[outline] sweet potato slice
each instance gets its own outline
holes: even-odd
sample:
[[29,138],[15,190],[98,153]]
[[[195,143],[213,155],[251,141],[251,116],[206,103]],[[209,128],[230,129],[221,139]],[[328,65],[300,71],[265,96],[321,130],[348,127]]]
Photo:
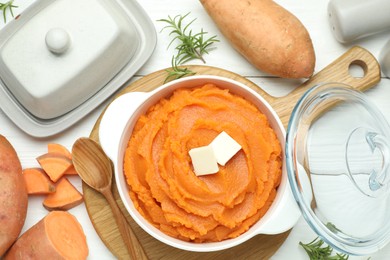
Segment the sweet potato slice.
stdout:
[[53,211],[28,230],[18,239],[5,256],[4,260],[17,259],[72,259],[79,260],[86,259],[89,253],[86,237],[80,224],[76,218],[68,212],[60,211]]
[[47,153],[38,157],[37,158],[38,163],[40,164],[42,168],[48,175],[53,182],[57,182],[66,172],[68,170],[72,167],[72,160],[65,156],[61,154],[57,153]]
[[[48,153],[51,154],[60,154],[64,156],[65,156],[71,160],[72,160],[72,155],[70,151],[64,146],[60,144],[56,143],[50,143],[46,146],[48,147]],[[66,175],[78,175],[78,174],[74,167],[72,166],[63,174]]]
[[72,159],[72,156],[69,150],[64,146],[60,144],[56,143],[50,143],[47,145],[48,149],[48,153],[58,153],[63,155],[69,158],[70,159]]
[[25,182],[22,173],[22,167],[16,152],[11,144],[4,136],[0,135],[0,258],[8,249],[12,245],[19,235],[24,225],[27,211],[28,201],[28,196]]
[[70,183],[68,179],[64,177],[60,180],[56,186],[56,192],[48,195],[43,202],[43,206],[49,211],[54,210],[68,210],[82,203],[83,201],[83,197],[81,193]]
[[73,165],[67,170],[66,171],[64,174],[65,175],[78,175],[78,174],[74,166]]
[[23,170],[23,176],[25,180],[27,189],[27,193],[31,195],[38,194],[38,195],[45,194],[49,194],[55,192],[56,189],[54,183],[50,180],[48,176],[43,169],[39,168],[27,168]]

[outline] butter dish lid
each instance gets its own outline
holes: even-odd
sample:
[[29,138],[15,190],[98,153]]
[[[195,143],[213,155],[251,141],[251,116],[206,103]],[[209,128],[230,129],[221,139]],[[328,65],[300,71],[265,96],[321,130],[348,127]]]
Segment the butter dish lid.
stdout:
[[58,133],[73,124],[102,102],[131,78],[138,69],[143,65],[153,52],[156,42],[155,28],[149,18],[136,1],[116,0],[39,0],[34,3],[0,32],[0,100],[0,107],[17,125],[30,135],[41,137]]
[[369,100],[364,94],[349,87],[338,83],[329,83],[317,86],[305,93],[296,105],[292,113],[288,127],[286,143],[286,165],[292,190],[304,217],[313,230],[328,244],[342,252],[354,255],[366,255],[376,252],[390,241],[390,166],[390,126],[382,114]]

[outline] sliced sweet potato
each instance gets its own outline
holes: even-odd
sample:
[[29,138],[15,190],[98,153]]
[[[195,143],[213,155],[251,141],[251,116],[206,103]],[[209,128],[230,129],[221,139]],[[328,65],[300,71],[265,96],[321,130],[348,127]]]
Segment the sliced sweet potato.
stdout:
[[16,152],[11,144],[4,136],[0,135],[0,258],[12,245],[19,235],[24,225],[27,211],[28,201],[28,196],[25,181],[22,174],[22,167]]
[[72,167],[73,164],[71,159],[61,154],[57,153],[47,153],[38,157],[37,158],[38,163],[40,164],[42,168],[48,175],[53,182],[57,182],[66,172],[68,170]]
[[63,155],[69,158],[70,159],[72,159],[72,156],[69,150],[64,146],[60,144],[56,143],[50,143],[47,145],[48,149],[48,153],[58,153]]
[[[50,143],[46,146],[48,147],[48,153],[51,154],[60,154],[64,156],[65,156],[71,160],[72,160],[72,155],[70,151],[64,146],[60,144],[56,143]],[[78,175],[78,174],[74,167],[72,166],[63,174],[66,175]]]
[[80,224],[76,218],[68,212],[60,211],[53,211],[24,233],[15,243],[10,249],[5,256],[4,260],[23,259],[75,259],[79,260],[86,259],[89,253],[86,237]]
[[37,195],[45,194],[49,194],[55,192],[56,189],[54,183],[50,180],[48,176],[43,169],[39,168],[27,168],[23,170],[23,176],[25,180],[28,194],[30,195],[39,194]]
[[78,175],[78,174],[74,166],[73,165],[63,174],[68,175]]
[[82,203],[83,201],[83,197],[81,193],[70,183],[68,179],[64,177],[64,178],[60,179],[56,187],[56,192],[48,195],[43,202],[43,206],[49,211],[54,210],[68,210]]

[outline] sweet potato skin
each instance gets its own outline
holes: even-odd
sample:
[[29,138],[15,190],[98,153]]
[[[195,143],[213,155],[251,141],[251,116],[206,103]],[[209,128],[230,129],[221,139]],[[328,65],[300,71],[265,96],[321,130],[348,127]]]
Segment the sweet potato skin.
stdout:
[[28,202],[28,198],[26,186],[22,173],[22,168],[17,154],[15,150],[8,140],[4,136],[0,135],[0,258],[2,256],[18,237],[23,227],[26,217]]
[[285,78],[305,78],[309,77],[313,74],[315,65],[315,54],[312,42],[309,33],[299,19],[288,11],[273,1],[267,0],[200,0],[205,9],[216,24],[222,33],[231,43],[236,50],[240,53],[252,64],[258,69],[273,75]]

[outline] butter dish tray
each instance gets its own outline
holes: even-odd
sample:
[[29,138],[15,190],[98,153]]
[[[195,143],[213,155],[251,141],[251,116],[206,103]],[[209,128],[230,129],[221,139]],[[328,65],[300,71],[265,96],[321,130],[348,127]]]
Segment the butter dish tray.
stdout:
[[35,137],[47,137],[58,133],[68,128],[85,116],[120,88],[125,85],[150,57],[154,50],[157,40],[156,33],[153,23],[139,4],[134,0],[37,0],[0,31],[0,108],[18,127],[28,134]]

